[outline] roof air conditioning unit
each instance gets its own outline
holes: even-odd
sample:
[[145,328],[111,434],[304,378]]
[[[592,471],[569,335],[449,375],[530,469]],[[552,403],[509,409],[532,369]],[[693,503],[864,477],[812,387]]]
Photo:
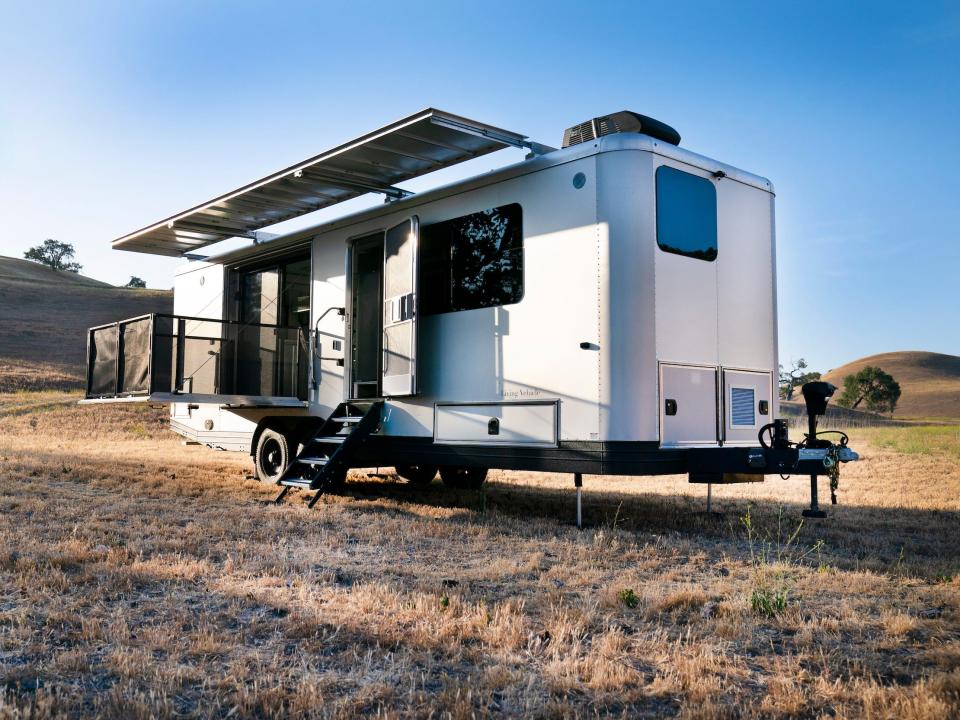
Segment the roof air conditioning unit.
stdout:
[[673,145],[679,145],[681,137],[677,131],[668,125],[650,117],[628,111],[621,111],[610,115],[597,117],[569,128],[564,131],[562,146],[564,148],[594,140],[605,135],[621,133],[641,133]]

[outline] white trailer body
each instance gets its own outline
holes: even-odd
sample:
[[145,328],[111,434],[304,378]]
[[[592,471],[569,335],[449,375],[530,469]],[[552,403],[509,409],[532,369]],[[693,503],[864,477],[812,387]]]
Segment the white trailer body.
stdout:
[[[172,429],[209,446],[254,453],[266,429],[303,443],[358,403],[378,402],[375,423],[350,465],[528,469],[600,474],[654,474],[686,472],[719,482],[721,474],[779,472],[787,462],[758,456],[758,433],[778,416],[774,190],[768,180],[677,147],[668,128],[641,116],[645,132],[607,132],[594,120],[594,133],[559,151],[519,140],[520,136],[427,110],[414,127],[398,124],[346,147],[348,154],[382,146],[397,126],[402,137],[423,139],[423,118],[490,141],[477,155],[502,142],[534,149],[524,162],[413,196],[393,187],[378,189],[395,199],[376,207],[246,248],[184,265],[176,275],[174,320],[152,320],[155,335],[173,339],[174,350],[157,354],[151,366],[174,369],[160,381],[112,392],[97,385],[97,339],[91,334],[90,401],[135,396],[170,402]],[[288,212],[289,189],[273,189],[279,178],[325,177],[306,163],[117,241],[123,249],[182,254],[234,232],[242,223],[227,211],[252,193],[274,198]],[[198,354],[184,348],[195,333],[210,347]],[[450,148],[461,135],[449,135],[435,143]],[[225,230],[209,230],[223,218]]]

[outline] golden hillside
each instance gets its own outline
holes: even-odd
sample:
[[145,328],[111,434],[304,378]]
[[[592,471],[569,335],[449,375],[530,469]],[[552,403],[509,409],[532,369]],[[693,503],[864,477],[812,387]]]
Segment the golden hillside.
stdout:
[[902,393],[895,415],[901,417],[946,418],[960,418],[960,356],[918,351],[900,351],[869,356],[846,364],[825,374],[823,378],[842,389],[843,378],[869,365],[877,366],[894,377],[901,387]]
[[80,388],[83,382],[86,352],[86,331],[89,327],[152,312],[172,312],[172,291],[120,288],[73,273],[55,271],[31,261],[0,256],[0,392],[21,389],[58,388]]

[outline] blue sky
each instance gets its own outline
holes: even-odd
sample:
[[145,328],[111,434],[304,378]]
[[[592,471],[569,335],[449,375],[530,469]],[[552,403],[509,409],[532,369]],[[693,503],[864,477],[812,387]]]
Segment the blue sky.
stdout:
[[[0,212],[5,228],[0,253],[16,256],[48,236],[75,244],[86,274],[118,284],[137,274],[154,287],[171,287],[175,261],[109,250],[109,240],[429,105],[516,130],[557,146],[565,126],[618,109],[632,109],[664,120],[680,130],[685,147],[771,178],[776,185],[781,359],[805,357],[820,370],[875,352],[918,348],[960,355],[960,240],[956,169],[960,154],[960,7],[950,3],[565,3],[246,3],[242,2],[14,3],[4,2],[0,32]],[[521,158],[506,151],[446,175],[446,179]]]

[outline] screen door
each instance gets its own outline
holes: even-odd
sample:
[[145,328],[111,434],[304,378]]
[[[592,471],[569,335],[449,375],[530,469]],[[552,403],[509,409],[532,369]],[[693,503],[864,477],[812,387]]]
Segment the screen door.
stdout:
[[416,393],[417,300],[416,291],[419,223],[416,215],[386,231],[384,244],[383,311],[382,392],[384,396],[408,396]]

